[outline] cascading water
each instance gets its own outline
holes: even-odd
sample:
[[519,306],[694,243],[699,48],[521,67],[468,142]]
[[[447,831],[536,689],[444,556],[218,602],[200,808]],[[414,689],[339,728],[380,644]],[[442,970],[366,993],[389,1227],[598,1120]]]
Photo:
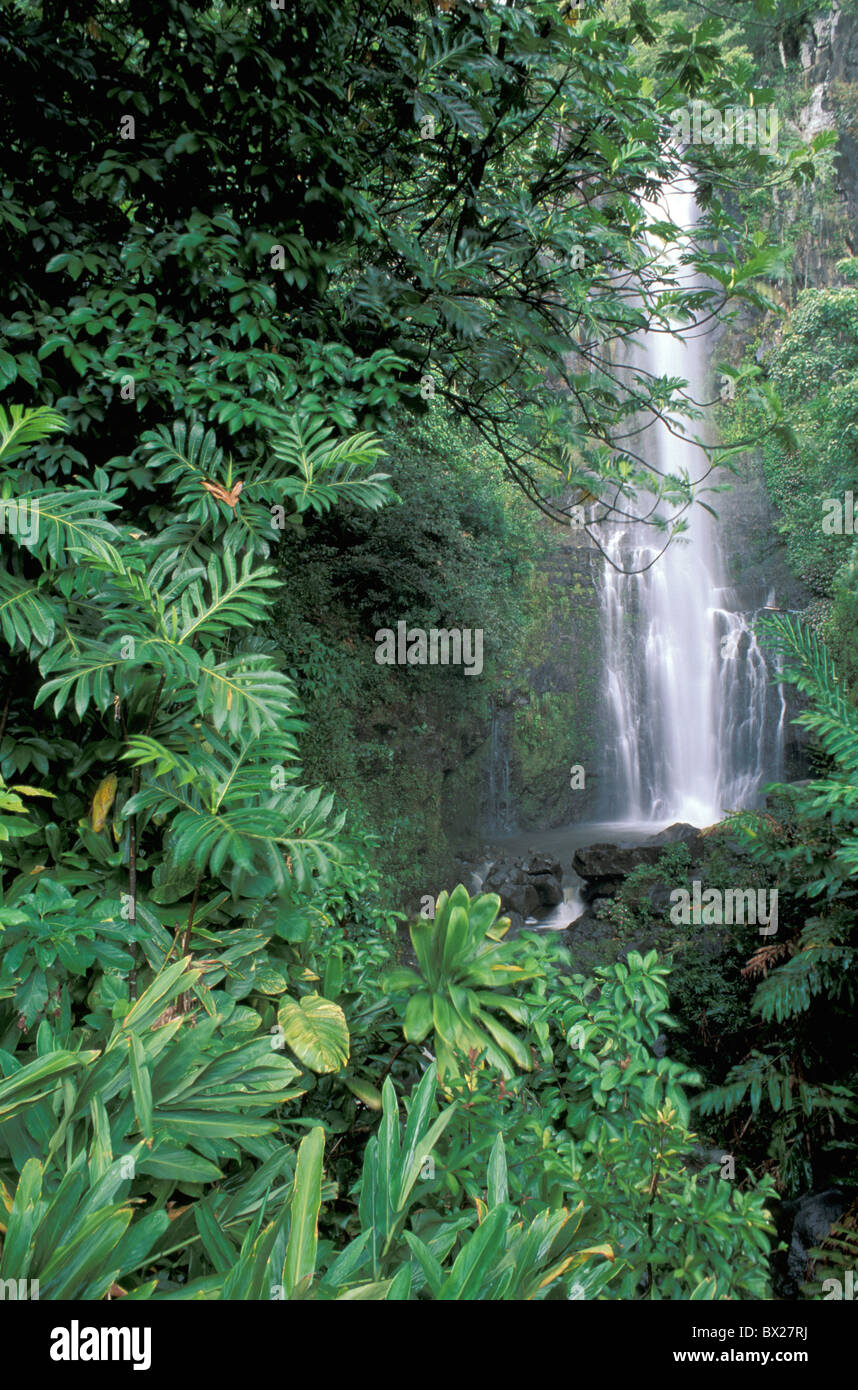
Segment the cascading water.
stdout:
[[490,740],[489,787],[487,815],[487,829],[493,832],[508,832],[515,828],[515,820],[511,801],[510,780],[510,712],[493,707],[492,712]]
[[[784,697],[775,673],[770,673],[751,627],[753,616],[738,611],[726,580],[716,524],[696,503],[685,514],[690,527],[650,568],[646,568],[664,546],[663,535],[632,522],[608,541],[604,549],[623,574],[606,562],[601,594],[607,758],[603,803],[606,817],[622,820],[684,821],[707,826],[725,811],[756,804],[762,784],[779,776],[785,717]],[[691,398],[704,400],[704,362],[700,337],[693,334],[681,340],[663,332],[647,334],[630,352],[626,369],[687,381]],[[658,419],[642,432],[637,449],[660,471],[699,479],[708,465],[700,447]],[[691,185],[665,190],[666,211],[672,221],[690,232],[698,210]]]

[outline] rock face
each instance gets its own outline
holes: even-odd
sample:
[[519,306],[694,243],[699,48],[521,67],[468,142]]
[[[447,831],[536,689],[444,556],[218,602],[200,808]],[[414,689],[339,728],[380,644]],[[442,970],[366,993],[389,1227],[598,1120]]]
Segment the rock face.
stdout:
[[[798,117],[798,125],[805,139],[821,130],[837,128],[838,138],[835,159],[839,177],[839,191],[845,198],[852,225],[858,213],[858,143],[853,122],[837,117],[838,90],[848,91],[858,75],[858,24],[855,16],[835,0],[829,10],[807,17],[804,41],[801,45],[800,60],[809,93],[809,101]],[[818,274],[812,265],[810,279],[813,284],[826,283],[825,266],[820,265]]]

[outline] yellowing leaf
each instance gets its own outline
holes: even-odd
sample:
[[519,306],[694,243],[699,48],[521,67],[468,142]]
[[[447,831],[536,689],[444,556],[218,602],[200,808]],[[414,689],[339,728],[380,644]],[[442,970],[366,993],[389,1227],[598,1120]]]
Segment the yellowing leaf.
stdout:
[[369,1083],[359,1078],[346,1077],[342,1078],[348,1088],[364,1105],[373,1110],[382,1110],[382,1097],[380,1092]]
[[612,1263],[615,1263],[615,1255],[611,1246],[607,1244],[602,1244],[577,1251],[572,1258],[575,1265],[582,1263],[585,1259],[593,1255],[600,1255]]
[[287,1044],[304,1064],[319,1074],[340,1071],[349,1058],[349,1035],[344,1013],[339,1006],[315,993],[296,1001],[288,997],[281,1001],[278,1011],[278,1020]]
[[105,824],[116,795],[117,785],[117,778],[115,774],[109,774],[100,783],[94,795],[91,808],[91,817],[92,829],[97,832],[101,830]]

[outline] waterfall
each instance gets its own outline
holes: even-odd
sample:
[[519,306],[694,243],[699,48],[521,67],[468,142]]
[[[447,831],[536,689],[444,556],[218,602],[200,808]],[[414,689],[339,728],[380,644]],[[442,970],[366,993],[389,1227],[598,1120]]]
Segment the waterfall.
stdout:
[[[621,569],[640,573],[620,573],[606,561],[601,588],[601,621],[604,652],[603,698],[606,735],[603,806],[607,817],[623,820],[686,821],[705,827],[728,810],[757,804],[762,785],[780,775],[786,708],[776,669],[771,672],[751,628],[755,614],[739,611],[725,574],[717,522],[696,503],[684,513],[689,528],[647,569],[664,545],[664,534],[638,523],[621,523],[605,545],[606,554]],[[695,401],[706,399],[705,362],[699,330],[692,328],[688,336],[678,340],[664,332],[649,332],[629,352],[622,369],[688,381],[687,394]],[[705,454],[693,440],[703,421],[679,421],[670,428],[658,419],[637,435],[634,448],[663,472],[701,479],[708,465]],[[691,232],[698,212],[692,186],[666,189],[664,202],[671,221]]]
[[508,832],[516,828],[511,801],[510,784],[510,726],[511,712],[493,706],[491,719],[488,803],[486,821],[486,829],[493,832]]

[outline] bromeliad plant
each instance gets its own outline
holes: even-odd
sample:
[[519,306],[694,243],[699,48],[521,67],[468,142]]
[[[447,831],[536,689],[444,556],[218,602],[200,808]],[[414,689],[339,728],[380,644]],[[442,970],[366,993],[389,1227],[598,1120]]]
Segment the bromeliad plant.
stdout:
[[471,898],[462,884],[449,895],[443,891],[437,899],[434,919],[419,920],[408,929],[420,971],[403,966],[392,970],[385,981],[388,992],[409,995],[402,1028],[407,1041],[421,1044],[433,1030],[439,1078],[443,1080],[466,1069],[468,1054],[478,1054],[507,1077],[512,1074],[511,1062],[525,1070],[532,1068],[532,1056],[524,1041],[496,1017],[499,1011],[521,1024],[528,1018],[527,1004],[507,990],[539,976],[542,967],[527,939],[503,943],[510,921],[498,918],[500,898],[490,893]]

